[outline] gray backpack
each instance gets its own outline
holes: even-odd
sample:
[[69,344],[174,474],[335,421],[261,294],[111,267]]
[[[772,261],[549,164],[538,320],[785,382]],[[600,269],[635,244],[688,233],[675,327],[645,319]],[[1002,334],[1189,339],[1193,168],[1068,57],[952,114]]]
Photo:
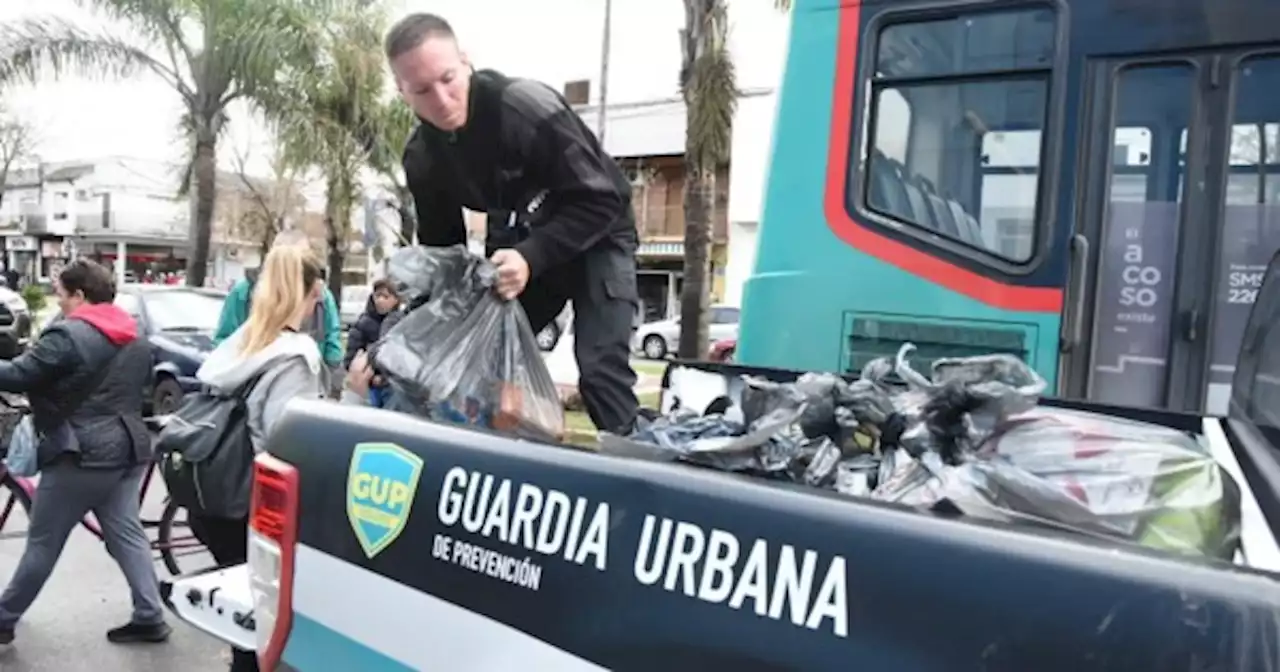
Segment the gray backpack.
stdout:
[[237,519],[248,516],[255,453],[249,434],[247,398],[262,374],[260,373],[235,391],[223,392],[207,386],[186,396],[178,410],[169,419],[159,433],[156,448],[161,457],[161,466],[167,490],[174,502],[193,514],[210,517]]

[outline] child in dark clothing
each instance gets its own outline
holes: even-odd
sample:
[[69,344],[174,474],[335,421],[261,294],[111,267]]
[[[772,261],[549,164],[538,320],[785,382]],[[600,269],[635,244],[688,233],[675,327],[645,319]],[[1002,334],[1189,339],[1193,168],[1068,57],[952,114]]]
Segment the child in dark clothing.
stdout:
[[[384,279],[375,282],[365,311],[357,320],[349,332],[348,337],[346,354],[343,362],[344,368],[349,369],[354,358],[359,351],[366,351],[381,338],[384,319],[399,308],[399,299],[390,282]],[[374,387],[371,391],[371,401],[373,406],[382,406],[377,402],[380,396]]]

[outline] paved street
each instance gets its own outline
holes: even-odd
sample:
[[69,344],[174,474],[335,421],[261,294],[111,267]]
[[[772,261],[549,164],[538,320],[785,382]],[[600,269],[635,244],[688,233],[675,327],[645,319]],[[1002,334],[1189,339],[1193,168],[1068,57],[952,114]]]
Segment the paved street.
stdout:
[[[73,534],[52,578],[17,631],[17,639],[12,647],[0,647],[0,672],[197,672],[225,671],[229,663],[223,659],[223,647],[214,640],[170,618],[175,633],[168,644],[126,647],[109,644],[105,638],[105,631],[124,622],[129,618],[129,593],[122,576],[98,539],[82,529],[77,529]],[[27,521],[10,519],[0,533],[0,582],[7,582],[18,562],[25,541],[20,538],[10,538],[10,533],[24,531]],[[158,482],[152,488],[144,514],[144,518],[159,518],[163,485]],[[159,575],[165,576],[164,566],[157,564]]]

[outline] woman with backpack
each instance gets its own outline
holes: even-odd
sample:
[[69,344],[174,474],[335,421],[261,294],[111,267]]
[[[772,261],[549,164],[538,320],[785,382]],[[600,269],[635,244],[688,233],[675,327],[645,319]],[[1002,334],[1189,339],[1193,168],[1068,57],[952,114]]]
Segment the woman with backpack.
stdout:
[[[202,382],[221,393],[236,394],[243,398],[248,440],[255,452],[261,452],[272,429],[281,417],[288,402],[297,397],[323,398],[325,394],[322,372],[324,364],[317,341],[301,329],[324,291],[323,267],[307,247],[294,245],[275,246],[267,255],[255,286],[251,310],[246,321],[214,349],[196,374]],[[190,526],[222,567],[245,562],[247,552],[247,517],[227,518],[210,516],[203,512],[189,511]],[[258,670],[254,652],[233,649],[232,672]]]

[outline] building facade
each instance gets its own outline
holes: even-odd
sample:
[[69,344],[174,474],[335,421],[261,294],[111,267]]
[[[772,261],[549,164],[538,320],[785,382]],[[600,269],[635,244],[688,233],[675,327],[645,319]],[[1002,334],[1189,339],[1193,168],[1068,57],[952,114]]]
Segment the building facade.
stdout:
[[60,265],[79,254],[114,267],[122,279],[183,269],[188,249],[188,200],[175,196],[181,175],[175,167],[163,163],[127,158],[109,158],[93,161],[44,164],[13,172],[4,186],[4,198],[0,205],[0,241],[5,265],[18,271],[26,282],[48,282]]
[[[641,243],[637,254],[639,287],[644,321],[656,321],[678,315],[683,273],[685,217],[684,212],[684,158],[686,107],[680,97],[645,102],[609,105],[605,115],[605,148],[631,178],[635,216]],[[755,255],[755,228],[758,222],[772,125],[773,95],[771,88],[743,91],[735,116],[731,161],[717,171],[712,217],[711,302],[740,305],[742,289]],[[598,106],[575,106],[585,123],[595,131],[598,127]]]
[[[638,283],[643,321],[655,321],[675,316],[678,312],[683,273],[685,216],[684,211],[684,187],[685,105],[679,97],[645,102],[609,105],[606,110],[605,149],[620,165],[631,181],[633,208],[640,241],[637,253]],[[729,246],[728,225],[729,169],[727,165],[718,171],[712,215],[711,284],[712,303],[722,301]],[[599,106],[580,105],[575,107],[586,124],[595,131],[598,127]]]

